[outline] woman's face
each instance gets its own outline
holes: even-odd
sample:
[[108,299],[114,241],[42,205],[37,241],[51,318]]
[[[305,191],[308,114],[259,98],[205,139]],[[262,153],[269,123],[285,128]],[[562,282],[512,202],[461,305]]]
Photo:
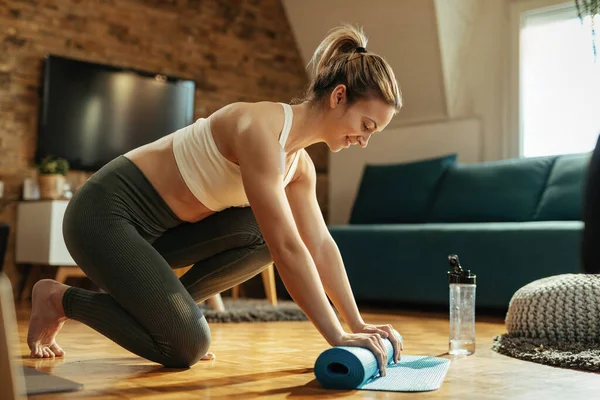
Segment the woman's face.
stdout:
[[326,118],[326,134],[325,141],[332,152],[337,152],[352,145],[359,145],[364,148],[366,147],[370,138],[373,133],[382,131],[389,123],[395,112],[394,107],[389,105],[377,98],[366,99],[357,101],[350,106],[347,106],[347,102],[345,86],[339,85],[334,90],[330,96]]

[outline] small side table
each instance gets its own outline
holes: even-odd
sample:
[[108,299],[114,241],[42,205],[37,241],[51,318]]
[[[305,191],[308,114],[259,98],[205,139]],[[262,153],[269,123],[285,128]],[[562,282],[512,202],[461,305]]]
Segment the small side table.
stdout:
[[64,283],[68,277],[81,277],[86,275],[77,265],[70,255],[64,242],[62,231],[62,221],[69,200],[36,200],[34,201],[20,201],[17,206],[15,263],[20,264],[25,264],[29,266],[24,285],[20,294],[20,298],[28,298],[34,285],[39,278],[41,265],[48,265],[57,267],[55,280]]

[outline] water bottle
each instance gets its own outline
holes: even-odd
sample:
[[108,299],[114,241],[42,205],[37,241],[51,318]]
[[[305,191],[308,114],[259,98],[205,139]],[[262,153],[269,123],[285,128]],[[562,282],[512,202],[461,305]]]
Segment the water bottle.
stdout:
[[463,270],[457,255],[448,256],[450,268],[448,272],[449,288],[450,325],[449,340],[449,354],[454,355],[467,355],[475,353],[475,310],[476,276],[469,270]]

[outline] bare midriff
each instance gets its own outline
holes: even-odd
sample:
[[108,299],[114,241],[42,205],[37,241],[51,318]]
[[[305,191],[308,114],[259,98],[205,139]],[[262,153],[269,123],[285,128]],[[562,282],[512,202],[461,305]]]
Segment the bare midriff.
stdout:
[[179,171],[173,152],[173,133],[156,141],[135,149],[125,154],[144,174],[174,213],[181,219],[188,222],[197,222],[215,213],[197,199],[189,189]]

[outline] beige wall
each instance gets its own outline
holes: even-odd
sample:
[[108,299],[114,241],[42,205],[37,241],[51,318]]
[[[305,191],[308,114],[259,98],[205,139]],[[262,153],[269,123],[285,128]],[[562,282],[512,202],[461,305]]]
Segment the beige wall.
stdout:
[[504,0],[435,0],[435,5],[440,41],[440,49],[449,118],[478,117],[482,122],[482,157],[486,160],[494,160],[503,158],[505,153],[506,115],[505,102],[507,90],[507,77],[509,33],[508,26],[508,2]]

